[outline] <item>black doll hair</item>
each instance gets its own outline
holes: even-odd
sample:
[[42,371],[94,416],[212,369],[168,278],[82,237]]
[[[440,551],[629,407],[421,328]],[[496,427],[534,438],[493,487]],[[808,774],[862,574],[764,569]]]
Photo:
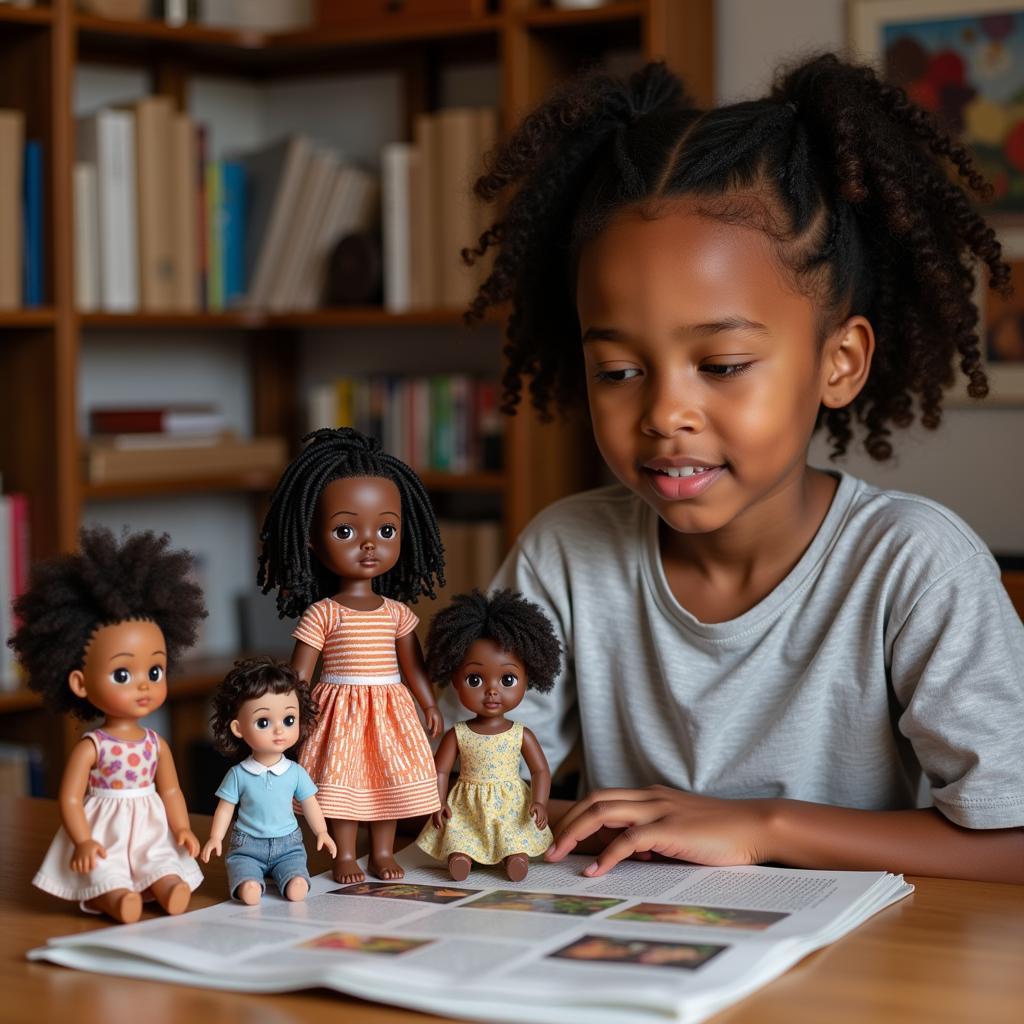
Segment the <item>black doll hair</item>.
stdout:
[[267,656],[261,656],[237,661],[215,692],[212,703],[213,709],[210,722],[216,748],[230,758],[246,753],[249,749],[243,740],[232,733],[230,725],[238,716],[239,709],[247,701],[261,697],[267,693],[280,694],[295,692],[299,709],[300,743],[318,721],[318,707],[309,690],[290,665]]
[[701,215],[759,228],[768,234],[780,264],[819,307],[819,342],[853,314],[869,318],[877,342],[869,377],[857,398],[845,409],[819,409],[818,425],[827,427],[834,457],[845,453],[853,437],[853,421],[863,426],[868,454],[881,461],[891,456],[890,426],[905,427],[914,422],[916,397],[923,426],[934,429],[941,421],[943,389],[953,383],[955,362],[975,399],[987,395],[987,379],[980,360],[974,287],[976,267],[986,266],[991,287],[1007,294],[1011,275],[993,231],[971,205],[970,190],[985,199],[992,193],[965,146],[955,143],[932,115],[910,102],[902,89],[879,79],[873,70],[825,53],[781,70],[767,97],[704,111],[685,95],[682,82],[661,63],[652,63],[626,80],[593,69],[569,81],[525,119],[513,135],[491,155],[474,191],[485,202],[508,195],[505,218],[485,232],[474,249],[462,251],[467,264],[496,247],[495,264],[465,316],[472,323],[491,306],[510,300],[502,408],[514,412],[527,376],[533,406],[547,419],[551,404],[565,409],[584,403],[582,340],[575,305],[575,268],[580,249],[626,206],[656,217],[664,203],[685,195]]
[[521,660],[526,668],[528,689],[550,692],[560,668],[561,647],[548,618],[540,607],[509,589],[497,590],[488,597],[477,588],[469,593],[456,595],[448,606],[435,615],[429,628],[425,660],[428,676],[443,686],[463,661],[470,646],[478,639],[489,639]]
[[130,620],[151,620],[163,631],[169,669],[196,640],[199,621],[207,615],[201,590],[192,577],[192,556],[185,550],[169,550],[170,537],[149,532],[124,533],[120,539],[104,527],[82,528],[79,553],[61,555],[33,565],[27,590],[14,602],[14,614],[21,624],[8,642],[27,671],[29,688],[40,694],[51,710],[70,713],[86,721],[103,712],[69,690],[68,674],[83,668],[88,644],[96,629]]
[[375,592],[402,602],[413,602],[421,595],[436,597],[435,585],[444,587],[444,552],[436,519],[425,489],[417,474],[404,462],[382,451],[380,441],[348,427],[316,430],[302,439],[309,442],[284,472],[274,492],[260,536],[262,544],[257,580],[264,594],[277,587],[277,606],[281,617],[299,617],[311,603],[337,592],[337,577],[320,564],[310,548],[310,533],[317,501],[324,488],[335,479],[351,477],[381,477],[391,480],[399,490],[402,508],[402,535],[400,559],[392,569],[371,581]]

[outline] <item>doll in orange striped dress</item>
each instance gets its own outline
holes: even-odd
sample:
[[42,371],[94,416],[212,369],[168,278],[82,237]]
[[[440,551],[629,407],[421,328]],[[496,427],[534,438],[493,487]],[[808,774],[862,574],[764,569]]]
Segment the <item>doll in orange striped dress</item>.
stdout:
[[[368,867],[379,879],[396,880],[405,874],[393,857],[397,819],[434,813],[440,807],[433,759],[427,737],[439,737],[444,727],[414,630],[419,618],[404,604],[443,585],[443,549],[435,516],[420,479],[408,465],[381,450],[380,442],[350,428],[318,430],[305,438],[309,443],[284,472],[273,495],[263,529],[258,581],[264,593],[276,588],[280,615],[299,618],[291,664],[304,681],[311,682],[318,659],[323,658],[320,676],[312,691],[319,708],[319,722],[304,742],[297,758],[318,787],[318,799],[337,847],[333,875],[339,883],[356,883],[365,877],[355,858],[358,823],[368,822],[371,844]],[[416,702],[424,712],[426,734],[416,711]]]

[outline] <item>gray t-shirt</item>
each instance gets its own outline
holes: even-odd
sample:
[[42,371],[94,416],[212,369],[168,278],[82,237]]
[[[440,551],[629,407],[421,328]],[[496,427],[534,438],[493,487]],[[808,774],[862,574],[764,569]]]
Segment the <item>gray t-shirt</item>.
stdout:
[[[843,474],[821,529],[791,572],[763,601],[733,620],[710,624],[698,620],[675,601],[662,570],[655,512],[624,486],[602,488],[561,500],[538,515],[519,538],[493,583],[520,591],[546,610],[567,653],[564,671],[548,695],[531,692],[513,715],[534,730],[554,770],[580,737],[585,788],[638,787],[656,783],[723,798],[784,797],[857,808],[914,808],[923,769],[934,805],[950,820],[973,829],[1024,826],[1024,630],[1000,582],[998,567],[980,539],[955,515],[929,499],[881,490]],[[448,719],[467,715],[447,694]]]

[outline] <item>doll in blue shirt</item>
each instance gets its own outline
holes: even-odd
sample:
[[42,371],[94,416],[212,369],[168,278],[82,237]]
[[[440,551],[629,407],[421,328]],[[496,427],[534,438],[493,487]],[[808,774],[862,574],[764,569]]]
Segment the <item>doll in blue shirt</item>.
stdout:
[[237,662],[216,691],[211,723],[217,748],[231,756],[250,750],[250,756],[229,770],[217,791],[220,801],[213,817],[210,837],[201,852],[205,864],[212,854],[221,855],[222,844],[237,807],[238,816],[229,836],[226,860],[230,895],[251,906],[260,903],[268,874],[286,899],[301,902],[309,891],[309,876],[302,834],[293,810],[293,799],[298,802],[316,837],[318,850],[326,846],[332,857],[337,853],[316,797],[317,788],[301,766],[284,755],[301,740],[315,723],[317,709],[312,697],[289,665],[263,656]]

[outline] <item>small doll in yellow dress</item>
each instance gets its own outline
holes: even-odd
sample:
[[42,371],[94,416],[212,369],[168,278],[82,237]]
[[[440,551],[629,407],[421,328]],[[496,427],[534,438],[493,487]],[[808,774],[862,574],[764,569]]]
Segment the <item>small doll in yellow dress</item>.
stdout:
[[[457,724],[444,735],[435,757],[441,809],[433,814],[416,841],[419,847],[438,860],[446,860],[451,877],[459,882],[467,877],[474,862],[490,865],[502,862],[508,879],[518,882],[527,876],[529,857],[541,855],[553,841],[546,821],[551,779],[548,763],[533,732],[504,716],[522,702],[527,689],[549,692],[559,670],[561,650],[550,623],[539,607],[510,590],[501,590],[488,597],[476,590],[456,597],[432,620],[427,643],[427,669],[431,679],[441,684],[451,681],[461,702],[475,717]],[[449,793],[447,780],[458,756],[461,775]],[[530,786],[518,775],[521,754],[529,768],[532,782]]]

